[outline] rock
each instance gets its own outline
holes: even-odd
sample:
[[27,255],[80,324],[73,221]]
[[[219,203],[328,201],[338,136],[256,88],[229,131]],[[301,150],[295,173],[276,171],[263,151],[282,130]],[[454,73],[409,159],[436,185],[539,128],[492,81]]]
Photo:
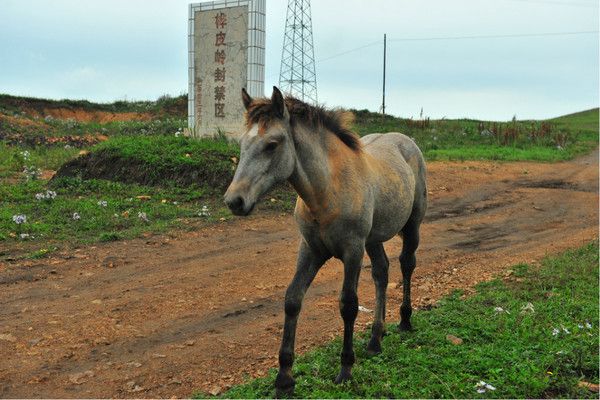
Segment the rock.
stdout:
[[193,346],[195,344],[195,340],[189,340],[183,343],[188,346]]
[[371,313],[374,311],[372,310],[367,308],[361,305],[358,306],[358,311],[369,313]]
[[129,362],[125,364],[129,367],[131,367],[138,368],[142,366],[142,364],[138,362]]
[[11,334],[0,334],[0,340],[4,341],[15,342],[17,340],[15,336]]
[[449,333],[446,337],[446,339],[450,342],[455,345],[459,345],[463,344],[463,340],[460,338],[450,334]]
[[105,257],[101,264],[102,267],[109,268],[113,268],[117,266],[118,262],[119,261],[117,257],[112,256],[108,256],[106,257]]
[[220,387],[213,387],[209,392],[212,396],[216,396],[220,394],[222,390],[222,388]]
[[166,355],[162,354],[154,353],[153,355],[152,353],[152,358],[166,358]]
[[73,374],[69,375],[69,381],[74,384],[79,385],[85,382],[86,378],[90,378],[94,376],[94,373],[90,370],[86,370],[88,371]]
[[389,282],[387,288],[390,289],[396,289],[398,285],[396,282]]
[[96,299],[91,302],[93,304],[102,304],[102,301],[100,299]]

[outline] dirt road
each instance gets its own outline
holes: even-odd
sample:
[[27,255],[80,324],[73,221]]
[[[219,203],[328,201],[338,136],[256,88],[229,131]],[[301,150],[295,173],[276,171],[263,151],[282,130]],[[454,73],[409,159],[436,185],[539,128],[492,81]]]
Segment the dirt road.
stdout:
[[[188,232],[95,246],[42,260],[0,265],[0,397],[188,397],[196,389],[217,392],[248,377],[261,375],[276,364],[283,317],[282,296],[294,270],[298,234],[291,215],[264,215],[258,210],[258,215]],[[436,162],[429,165],[430,206],[423,232],[413,290],[416,307],[430,304],[455,288],[470,288],[474,283],[507,273],[507,267],[519,262],[535,262],[545,255],[582,245],[597,237],[598,227],[598,152],[569,163],[555,164],[475,162],[454,163]],[[341,281],[341,264],[331,260],[322,270],[309,291],[300,320],[297,347],[300,353],[341,333],[342,325],[336,303]],[[402,239],[396,238],[385,245],[392,262],[387,321],[397,321],[401,290],[392,286],[401,279],[397,259]],[[359,289],[360,304],[370,309],[374,308],[374,291],[369,269],[364,268]],[[372,314],[359,312],[359,330],[371,321]]]

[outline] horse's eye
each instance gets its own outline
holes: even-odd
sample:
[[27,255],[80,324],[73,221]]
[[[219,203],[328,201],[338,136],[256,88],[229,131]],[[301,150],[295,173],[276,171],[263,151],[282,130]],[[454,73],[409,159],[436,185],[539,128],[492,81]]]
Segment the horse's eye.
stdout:
[[276,148],[278,146],[278,142],[274,141],[270,142],[266,145],[265,150],[267,152],[273,152]]

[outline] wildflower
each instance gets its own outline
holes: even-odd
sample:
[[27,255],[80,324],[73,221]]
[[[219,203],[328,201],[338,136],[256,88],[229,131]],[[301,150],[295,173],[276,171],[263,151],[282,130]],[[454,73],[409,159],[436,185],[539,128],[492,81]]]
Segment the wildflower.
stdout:
[[21,233],[19,236],[21,240],[25,240],[31,238],[32,238],[34,237],[26,233]]
[[563,326],[562,329],[565,334],[569,334],[571,333],[568,329]]
[[560,330],[556,328],[553,328],[552,333],[553,336],[557,336],[560,332]]
[[147,214],[144,212],[138,212],[138,218],[145,222],[149,222],[148,217],[147,219]]
[[78,220],[82,219],[81,218],[80,214],[78,212],[74,212],[72,216],[72,219],[77,221]]
[[509,311],[504,309],[501,307],[495,307],[494,310],[497,314],[504,313],[510,314],[510,312]]
[[40,177],[41,175],[41,171],[40,169],[35,167],[36,166],[25,166],[23,169],[23,173],[28,181],[30,180],[34,180]]
[[483,381],[479,381],[476,385],[475,387],[476,387],[478,393],[484,393],[488,391],[495,391],[496,389],[495,387]]
[[98,205],[102,207],[107,207],[107,201],[101,200],[97,202]]
[[26,150],[21,152],[20,153],[23,158],[23,159],[28,160],[30,156],[30,152]]
[[20,225],[26,223],[27,219],[26,215],[18,214],[20,215],[13,215],[12,220],[18,225]]
[[181,136],[182,132],[181,131],[177,131],[176,133],[175,131],[175,137],[177,137]]
[[54,200],[52,199],[56,198],[57,194],[56,192],[51,190],[47,190],[46,193],[37,193],[35,196],[35,197],[38,201],[47,200]]
[[528,303],[524,305],[521,309],[521,314],[532,313],[536,312],[532,303],[528,302]]
[[210,215],[210,213],[208,207],[205,205],[204,205],[198,215],[202,217],[209,217]]
[[585,326],[586,328],[591,329],[592,327],[592,325],[588,322],[586,320]]

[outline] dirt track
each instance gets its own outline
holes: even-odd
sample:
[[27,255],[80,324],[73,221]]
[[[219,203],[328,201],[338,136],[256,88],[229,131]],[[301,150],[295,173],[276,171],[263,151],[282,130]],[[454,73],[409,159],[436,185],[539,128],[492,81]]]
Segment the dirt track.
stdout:
[[[89,247],[61,257],[18,264],[0,264],[0,397],[185,397],[196,389],[216,392],[249,376],[259,376],[275,365],[283,317],[282,302],[284,291],[294,269],[298,235],[291,216],[265,215],[258,211],[256,216],[216,225],[196,231]],[[466,162],[429,164],[430,206],[423,233],[414,283],[415,306],[428,305],[455,288],[470,288],[474,283],[507,273],[507,267],[518,262],[535,262],[545,255],[581,245],[597,237],[598,227],[598,152],[569,163],[555,164]],[[297,348],[302,352],[341,333],[341,321],[336,304],[342,270],[338,261],[330,261],[321,271],[307,295],[300,321]],[[372,309],[374,305],[374,289],[368,268],[361,275],[360,304]],[[392,262],[390,282],[400,281],[397,257],[402,242],[398,237],[385,245]],[[392,286],[389,292],[388,321],[397,321],[402,291]],[[369,323],[373,314],[359,312],[359,329]]]

